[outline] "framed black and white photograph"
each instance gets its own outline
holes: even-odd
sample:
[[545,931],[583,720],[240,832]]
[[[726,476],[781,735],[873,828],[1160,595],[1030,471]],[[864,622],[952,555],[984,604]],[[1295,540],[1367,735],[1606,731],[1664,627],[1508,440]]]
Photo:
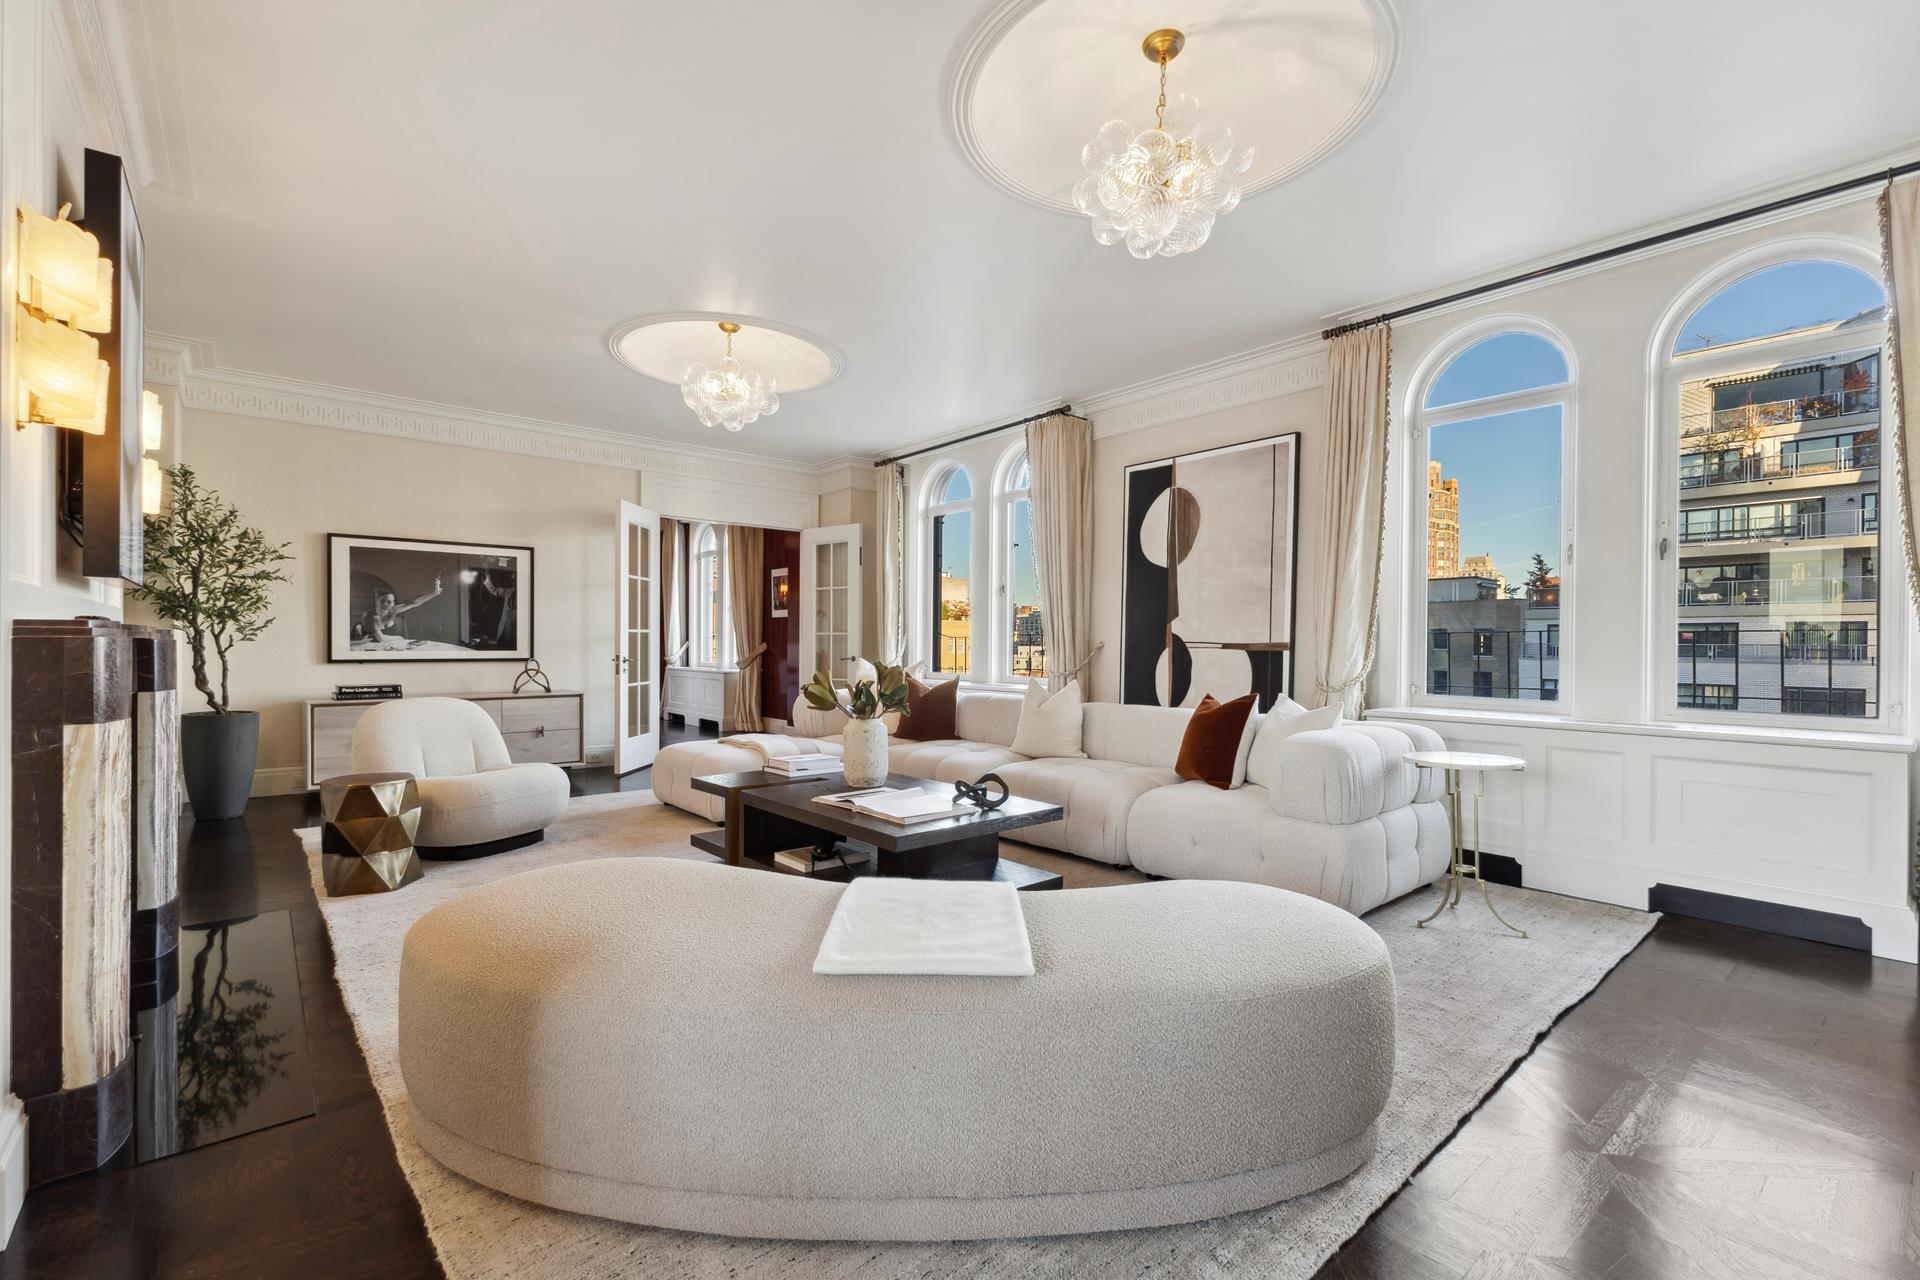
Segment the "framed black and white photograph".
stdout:
[[534,562],[531,547],[337,534],[328,535],[328,658],[329,662],[449,661],[524,661],[533,655]]

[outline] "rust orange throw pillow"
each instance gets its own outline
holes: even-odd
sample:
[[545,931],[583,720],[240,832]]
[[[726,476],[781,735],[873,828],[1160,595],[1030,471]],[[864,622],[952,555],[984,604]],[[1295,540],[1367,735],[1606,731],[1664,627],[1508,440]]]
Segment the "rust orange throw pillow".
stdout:
[[956,738],[957,694],[960,682],[957,678],[933,683],[924,683],[908,674],[908,711],[900,720],[895,736],[899,738],[926,741]]
[[1176,762],[1176,772],[1183,778],[1202,781],[1221,789],[1230,789],[1241,741],[1248,719],[1255,707],[1256,695],[1250,694],[1222,704],[1209,695],[1197,706],[1186,728]]

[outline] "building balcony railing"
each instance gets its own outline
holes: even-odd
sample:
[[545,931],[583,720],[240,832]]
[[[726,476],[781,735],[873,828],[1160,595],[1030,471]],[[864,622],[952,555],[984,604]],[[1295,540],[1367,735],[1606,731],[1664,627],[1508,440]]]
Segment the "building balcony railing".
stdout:
[[1878,578],[1873,576],[1846,577],[1720,579],[1705,583],[1681,582],[1679,590],[1680,607],[1729,607],[1786,604],[1824,605],[1878,601]]
[[1683,438],[1720,434],[1736,434],[1753,429],[1796,422],[1832,418],[1858,413],[1878,412],[1879,406],[1879,387],[1877,383],[1862,388],[1737,406],[1694,416],[1683,428]]
[[1688,512],[1683,511],[1680,541],[1684,544],[1741,542],[1771,540],[1789,541],[1865,535],[1877,533],[1877,511],[1814,512],[1793,516],[1779,516],[1762,519],[1732,515],[1720,520],[1687,523]]
[[1678,655],[1683,665],[1691,661],[1737,663],[1870,663],[1875,661],[1873,645],[1864,643],[1781,643],[1777,641],[1730,642],[1682,641],[1678,644]]
[[1698,456],[1683,460],[1679,487],[1687,489],[1844,473],[1879,467],[1879,453],[1877,443],[1812,450],[1798,450],[1783,456],[1769,458],[1758,454],[1709,462]]

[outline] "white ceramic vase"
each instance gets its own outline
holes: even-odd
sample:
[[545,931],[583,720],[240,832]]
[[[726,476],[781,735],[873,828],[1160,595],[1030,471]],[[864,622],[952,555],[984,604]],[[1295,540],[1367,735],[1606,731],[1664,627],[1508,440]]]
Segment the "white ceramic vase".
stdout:
[[887,747],[888,735],[884,721],[878,718],[860,719],[849,719],[843,738],[843,772],[846,785],[854,788],[878,786],[885,781],[889,766]]

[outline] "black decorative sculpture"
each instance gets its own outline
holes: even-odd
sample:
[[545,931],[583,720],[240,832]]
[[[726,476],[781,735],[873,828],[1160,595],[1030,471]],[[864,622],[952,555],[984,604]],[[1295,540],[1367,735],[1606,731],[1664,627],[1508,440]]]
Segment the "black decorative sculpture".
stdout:
[[[1010,790],[1004,780],[994,773],[987,773],[973,783],[955,781],[956,802],[969,802],[984,810],[996,809],[1006,803],[1010,795]],[[990,795],[990,788],[998,788],[998,795]]]

